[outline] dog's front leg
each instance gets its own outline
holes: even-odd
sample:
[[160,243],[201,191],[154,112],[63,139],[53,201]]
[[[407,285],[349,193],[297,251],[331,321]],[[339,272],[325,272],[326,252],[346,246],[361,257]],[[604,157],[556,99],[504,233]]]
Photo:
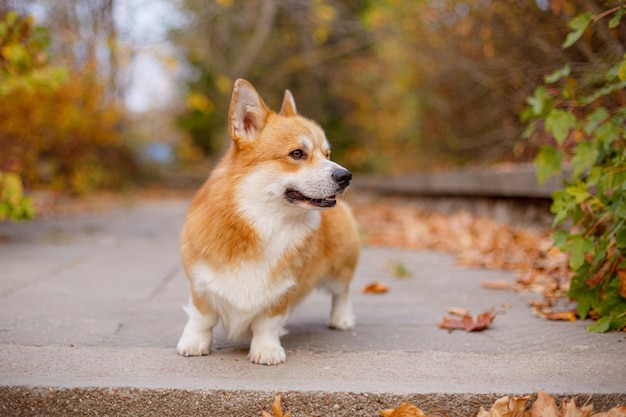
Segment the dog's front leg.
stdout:
[[[192,295],[192,299],[189,305],[184,307],[189,317],[188,321],[178,342],[177,347],[178,354],[185,356],[199,356],[209,354],[210,347],[212,342],[212,336],[213,328],[217,325],[219,318],[218,314],[206,303],[198,303],[196,298]],[[196,305],[196,303],[200,304],[201,311]]]
[[280,341],[280,337],[285,334],[284,325],[288,315],[281,315],[269,316],[262,312],[251,322],[252,338],[250,346],[249,358],[251,362],[259,364],[272,365],[276,365],[286,361],[286,356],[285,351],[281,345]]

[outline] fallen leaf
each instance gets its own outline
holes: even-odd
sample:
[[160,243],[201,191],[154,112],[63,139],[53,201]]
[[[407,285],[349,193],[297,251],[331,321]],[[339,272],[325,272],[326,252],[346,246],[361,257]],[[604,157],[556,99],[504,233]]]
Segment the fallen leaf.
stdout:
[[283,412],[282,407],[280,402],[281,400],[280,393],[276,393],[275,399],[271,408],[274,415],[273,416],[267,412],[263,409],[261,409],[261,413],[262,417],[290,417],[290,411],[289,411],[285,414],[283,414]]
[[494,318],[494,310],[492,309],[489,311],[478,315],[475,320],[472,316],[466,315],[459,319],[454,317],[444,316],[442,321],[439,325],[439,327],[450,331],[455,330],[464,330],[468,332],[479,331],[484,330],[489,327]]
[[469,310],[465,308],[454,307],[450,307],[447,309],[447,313],[453,315],[459,316],[463,317],[471,315],[470,314]]
[[610,409],[609,411],[600,413],[593,414],[593,417],[626,417],[626,406],[620,406]]
[[551,396],[540,391],[537,391],[537,398],[533,405],[531,409],[531,417],[559,417],[560,415],[555,399]]
[[374,282],[364,287],[363,291],[364,293],[375,294],[382,294],[388,292],[388,287],[385,285],[378,282]]
[[523,397],[512,397],[504,396],[495,401],[490,410],[487,411],[481,406],[480,410],[477,415],[477,417],[525,417],[530,414],[526,410],[526,405],[531,396],[528,395]]
[[585,405],[579,409],[577,407],[574,398],[569,401],[563,399],[562,406],[562,417],[589,417],[591,414],[594,405]]
[[426,417],[426,415],[418,408],[412,404],[403,402],[397,409],[386,409],[381,411],[380,414],[383,417]]
[[557,321],[568,321],[572,322],[576,321],[577,317],[577,315],[576,311],[562,311],[558,312],[550,312],[545,314],[545,317],[550,320]]
[[500,280],[501,281],[481,281],[480,285],[481,287],[486,289],[503,290],[510,290],[512,287],[510,283],[509,282]]

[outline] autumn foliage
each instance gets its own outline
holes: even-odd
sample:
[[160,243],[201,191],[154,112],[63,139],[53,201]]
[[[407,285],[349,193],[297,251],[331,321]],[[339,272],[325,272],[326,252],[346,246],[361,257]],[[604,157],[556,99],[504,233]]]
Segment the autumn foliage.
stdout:
[[124,144],[121,129],[124,120],[122,111],[115,103],[107,99],[104,84],[99,78],[97,69],[92,62],[77,70],[69,70],[63,66],[49,65],[47,53],[48,35],[44,28],[36,26],[31,18],[19,16],[15,13],[8,13],[0,23],[0,166],[0,170],[18,174],[29,187],[45,187],[83,193],[102,187],[118,187],[132,171],[134,163],[130,149]]
[[524,106],[524,100],[546,71],[577,58],[561,52],[559,46],[567,30],[565,16],[577,8],[580,1],[560,1],[561,9],[538,6],[547,2],[510,0],[492,1],[365,1],[321,0],[306,2],[244,2],[183,0],[179,4],[184,13],[194,17],[189,25],[171,32],[171,41],[182,47],[195,75],[188,83],[187,109],[180,115],[179,123],[208,154],[219,154],[228,141],[223,131],[231,85],[236,78],[244,76],[268,95],[268,105],[277,106],[283,90],[288,87],[294,94],[300,112],[322,124],[332,144],[334,157],[353,170],[390,173],[402,173],[452,165],[500,160],[530,160],[537,144],[520,139],[523,126],[518,117]]

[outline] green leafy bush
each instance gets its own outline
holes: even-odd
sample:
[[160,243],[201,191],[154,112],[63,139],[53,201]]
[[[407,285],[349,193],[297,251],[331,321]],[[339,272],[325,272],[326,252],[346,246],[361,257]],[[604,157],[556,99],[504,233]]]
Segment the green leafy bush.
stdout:
[[[570,254],[569,264],[573,273],[568,295],[577,302],[577,309],[581,318],[592,317],[598,319],[589,330],[602,332],[626,328],[626,55],[617,56],[605,53],[592,71],[575,73],[568,65],[544,77],[545,85],[539,86],[527,100],[528,106],[521,117],[528,122],[527,135],[540,133],[549,139],[549,143],[542,147],[535,160],[540,184],[551,176],[561,174],[565,175],[564,187],[553,194],[552,210],[556,229],[552,236],[556,246]],[[596,15],[581,13],[569,22],[570,33],[561,47],[568,48],[575,44],[587,33],[592,25],[608,24],[608,33],[616,33],[624,15],[626,5],[622,4]]]
[[34,209],[32,201],[29,197],[25,197],[23,192],[22,181],[19,175],[14,173],[4,173],[0,171],[0,222],[7,219],[16,220],[30,219],[34,213]]

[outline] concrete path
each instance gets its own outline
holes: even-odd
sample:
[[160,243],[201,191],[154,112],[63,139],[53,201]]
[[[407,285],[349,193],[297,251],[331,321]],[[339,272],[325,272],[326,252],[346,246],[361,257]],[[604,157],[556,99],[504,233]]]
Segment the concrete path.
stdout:
[[[187,318],[181,307],[187,301],[188,287],[179,262],[178,236],[189,201],[176,200],[149,200],[102,213],[16,224],[0,224],[0,416],[49,415],[260,415],[261,405],[268,409],[276,392],[281,391],[286,408],[291,408],[293,416],[376,416],[381,409],[397,407],[401,401],[410,401],[427,412],[441,409],[467,417],[502,394],[531,394],[537,389],[556,395],[592,395],[596,410],[626,404],[626,333],[596,334],[587,332],[588,323],[549,322],[534,317],[526,304],[529,295],[482,289],[479,284],[483,280],[514,280],[510,272],[458,267],[449,255],[365,247],[353,286],[353,301],[358,324],[354,330],[343,332],[326,329],[330,301],[326,293],[315,293],[291,314],[283,344],[287,351],[287,363],[273,367],[250,364],[246,359],[247,341],[227,341],[219,328],[212,355],[186,359],[175,354],[175,345]],[[476,314],[495,307],[496,317],[490,329],[478,333],[448,332],[437,327],[448,307],[466,307]],[[363,294],[362,289],[374,280],[389,286],[388,294]],[[394,278],[390,265],[399,262],[412,274],[410,278]]]

